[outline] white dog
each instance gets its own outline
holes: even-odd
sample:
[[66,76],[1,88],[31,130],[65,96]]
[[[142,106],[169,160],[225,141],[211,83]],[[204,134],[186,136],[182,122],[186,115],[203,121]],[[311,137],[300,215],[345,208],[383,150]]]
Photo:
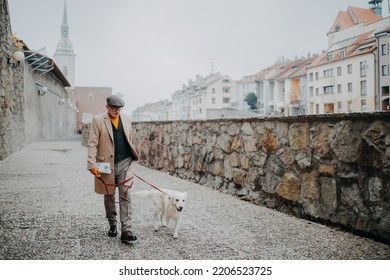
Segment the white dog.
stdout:
[[171,190],[165,189],[161,189],[162,192],[155,190],[150,191],[146,191],[132,192],[131,195],[133,197],[146,198],[152,200],[156,208],[154,214],[154,227],[155,231],[159,230],[160,226],[166,227],[171,219],[175,222],[174,227],[174,231],[173,238],[178,238],[178,233],[182,215],[183,210],[188,196],[187,192],[182,192]]

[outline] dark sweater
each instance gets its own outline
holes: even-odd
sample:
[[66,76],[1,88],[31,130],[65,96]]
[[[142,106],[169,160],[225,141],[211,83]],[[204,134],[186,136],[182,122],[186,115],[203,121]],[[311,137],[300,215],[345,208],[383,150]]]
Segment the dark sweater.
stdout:
[[118,130],[112,123],[114,142],[114,152],[115,150],[114,158],[114,162],[117,162],[132,156],[131,150],[128,143],[126,139],[126,136],[123,129],[121,118],[119,116]]

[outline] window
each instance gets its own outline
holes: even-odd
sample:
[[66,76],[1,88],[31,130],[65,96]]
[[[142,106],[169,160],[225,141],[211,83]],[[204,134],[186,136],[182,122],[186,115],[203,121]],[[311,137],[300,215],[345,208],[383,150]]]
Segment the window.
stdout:
[[309,96],[312,97],[313,95],[313,87],[309,87]]
[[367,94],[367,84],[366,80],[362,81],[361,82],[361,96],[366,96]]
[[342,92],[342,86],[343,85],[339,84],[337,86],[337,91],[340,95]]
[[327,54],[326,59],[328,61],[332,61],[333,59],[333,55],[331,54]]
[[382,44],[381,47],[381,55],[385,55],[389,54],[389,44]]
[[325,114],[334,113],[334,104],[332,103],[327,103],[325,104],[324,105],[324,112]]
[[224,88],[226,87],[223,88],[223,93],[229,93],[230,88],[226,88],[228,87]]
[[324,89],[324,94],[333,94],[334,93],[333,89],[335,88],[332,86],[325,86]]
[[382,65],[381,70],[381,75],[384,76],[388,76],[389,74],[389,65]]
[[319,73],[317,71],[315,74],[315,79],[318,80],[319,78]]
[[230,103],[230,98],[223,98],[223,103],[225,104]]
[[348,92],[352,92],[352,83],[348,83]]
[[309,81],[313,81],[313,73],[309,73]]
[[366,112],[367,108],[366,104],[366,100],[361,100],[361,110],[362,112]]
[[215,104],[215,98],[212,98],[212,104]]
[[342,75],[342,68],[341,67],[337,67],[337,75],[340,76]]
[[215,94],[215,88],[212,88],[212,93]]
[[316,114],[319,114],[319,104],[317,104],[315,105],[316,109]]
[[230,83],[230,80],[228,79],[223,79],[223,83]]
[[337,103],[338,107],[338,113],[342,113],[342,102],[339,102]]
[[348,101],[348,113],[351,113],[353,108],[352,107],[352,101]]
[[360,75],[361,77],[365,77],[366,75],[367,64],[366,61],[362,61],[364,62],[360,62]]
[[348,72],[348,74],[351,74],[352,72],[352,64],[350,64],[347,66]]
[[316,88],[316,96],[320,95],[319,94],[319,88]]
[[341,58],[345,57],[346,53],[346,51],[345,50],[341,50],[339,54],[340,58]]
[[324,77],[332,77],[333,75],[333,69],[327,69],[329,70],[324,70]]

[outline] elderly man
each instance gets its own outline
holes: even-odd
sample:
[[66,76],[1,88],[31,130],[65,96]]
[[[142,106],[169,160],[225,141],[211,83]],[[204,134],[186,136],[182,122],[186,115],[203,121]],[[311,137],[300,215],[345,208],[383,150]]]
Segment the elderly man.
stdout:
[[[129,188],[129,182],[125,183],[131,176],[131,167],[140,159],[132,143],[132,129],[130,117],[120,112],[125,104],[120,97],[114,95],[107,98],[107,111],[93,118],[88,143],[88,159],[87,168],[95,177],[95,192],[99,194],[104,194],[104,203],[106,215],[110,226],[107,236],[116,237],[118,233],[117,228],[117,215],[115,201],[115,191],[117,186],[119,190],[119,202],[121,229],[121,241],[127,243],[133,243],[137,241],[137,237],[130,231],[132,220],[131,200]],[[98,168],[104,165],[104,168]]]

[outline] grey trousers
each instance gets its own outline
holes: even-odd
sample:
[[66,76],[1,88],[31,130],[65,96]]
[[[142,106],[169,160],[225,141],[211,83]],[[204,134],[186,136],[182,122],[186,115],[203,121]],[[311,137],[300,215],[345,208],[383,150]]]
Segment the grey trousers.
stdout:
[[[120,201],[119,205],[120,215],[121,228],[121,232],[129,231],[131,226],[132,220],[131,198],[130,193],[130,189],[127,187],[132,182],[130,181],[126,183],[127,186],[124,185],[120,185],[117,187],[119,190],[119,200],[117,199],[115,200],[115,194],[111,195],[104,195],[104,201],[106,216],[110,225],[117,225],[117,220],[116,201]],[[114,164],[115,178],[115,183],[123,182],[126,178],[126,174],[129,167],[132,161],[131,156]]]

